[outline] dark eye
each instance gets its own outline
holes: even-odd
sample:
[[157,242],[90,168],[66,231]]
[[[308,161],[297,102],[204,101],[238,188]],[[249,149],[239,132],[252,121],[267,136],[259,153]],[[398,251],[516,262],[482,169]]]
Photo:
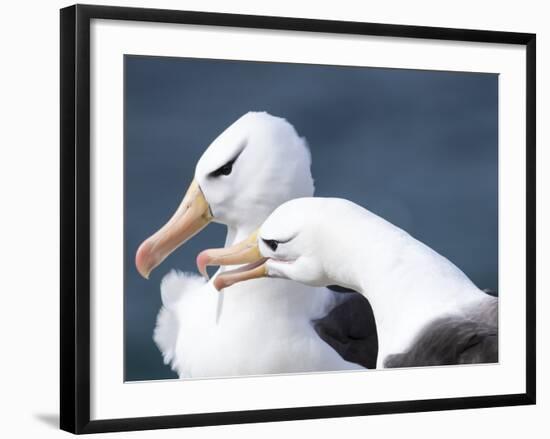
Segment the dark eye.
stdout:
[[272,251],[276,251],[278,246],[279,242],[275,240],[270,240],[262,239],[262,240]]
[[209,174],[211,175],[209,176],[216,177],[223,175],[227,176],[227,175],[231,174],[233,167],[233,165],[236,159],[233,159],[219,168]]

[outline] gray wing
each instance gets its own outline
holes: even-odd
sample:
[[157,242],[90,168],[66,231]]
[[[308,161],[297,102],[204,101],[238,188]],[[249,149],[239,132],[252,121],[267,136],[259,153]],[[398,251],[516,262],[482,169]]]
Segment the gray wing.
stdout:
[[419,335],[409,350],[403,353],[391,355],[384,361],[384,366],[389,368],[402,367],[449,365],[480,363],[493,363],[498,362],[498,299],[496,298],[483,307],[474,309],[465,316],[455,316],[438,319],[428,325]]
[[375,368],[378,350],[378,342],[375,321],[371,306],[364,296],[356,292],[338,287],[328,287],[342,295],[342,301],[324,317],[313,322],[314,327],[318,335],[347,361],[361,365],[368,368]]

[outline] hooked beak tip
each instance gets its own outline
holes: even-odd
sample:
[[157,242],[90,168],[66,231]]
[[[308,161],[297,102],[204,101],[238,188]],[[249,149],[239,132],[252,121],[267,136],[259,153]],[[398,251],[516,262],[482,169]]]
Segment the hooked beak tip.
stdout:
[[150,244],[147,240],[141,244],[136,253],[135,262],[136,267],[138,271],[142,277],[148,280],[152,268],[148,266],[148,262],[151,258]]
[[233,270],[218,272],[213,282],[213,286],[219,291],[242,281],[267,276],[266,259],[261,254],[258,247],[257,240],[258,231],[254,231],[249,237],[242,241],[225,248],[219,248],[204,250],[198,254],[196,260],[198,271],[208,280],[207,266],[212,265],[224,266],[239,265],[246,264],[239,268]]
[[193,179],[184,197],[176,211],[168,221],[156,232],[144,241],[139,247],[136,253],[135,262],[136,267],[141,276],[148,279],[151,272],[158,266],[177,248],[203,229],[212,219],[209,205],[197,182]]
[[205,250],[200,253],[199,254],[196,259],[196,263],[199,273],[207,280],[209,280],[209,276],[207,271],[207,267],[210,261],[210,258],[207,250]]

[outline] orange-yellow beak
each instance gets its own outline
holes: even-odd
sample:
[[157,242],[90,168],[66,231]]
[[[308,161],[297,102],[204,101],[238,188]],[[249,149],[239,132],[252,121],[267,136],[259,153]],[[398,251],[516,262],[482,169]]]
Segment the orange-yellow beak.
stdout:
[[189,187],[183,200],[178,208],[169,221],[160,229],[141,244],[136,253],[135,262],[138,271],[143,277],[147,279],[153,269],[157,267],[161,262],[177,248],[199,232],[212,220],[212,215],[208,204],[197,182],[193,180]]
[[267,276],[266,258],[262,256],[258,248],[257,237],[257,231],[250,235],[247,239],[230,247],[205,250],[200,253],[197,257],[197,266],[199,271],[203,276],[208,277],[206,267],[212,265],[218,265],[222,266],[248,264],[233,270],[222,272],[214,279],[213,284],[217,290],[221,290],[236,283],[251,279],[263,277]]

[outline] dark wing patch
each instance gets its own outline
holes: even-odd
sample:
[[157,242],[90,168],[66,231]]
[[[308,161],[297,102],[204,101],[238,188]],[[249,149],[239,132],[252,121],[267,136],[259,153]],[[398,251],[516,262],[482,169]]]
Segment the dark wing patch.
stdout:
[[405,367],[449,365],[498,362],[498,300],[494,299],[485,309],[477,309],[467,316],[454,316],[438,319],[429,324],[418,336],[410,349],[405,352],[388,356],[383,365],[388,368]]
[[330,287],[333,291],[339,291],[342,295],[342,302],[332,309],[328,315],[313,322],[314,327],[318,335],[347,361],[361,365],[368,368],[375,368],[378,350],[378,341],[376,327],[372,309],[367,299],[359,293],[346,289]]

